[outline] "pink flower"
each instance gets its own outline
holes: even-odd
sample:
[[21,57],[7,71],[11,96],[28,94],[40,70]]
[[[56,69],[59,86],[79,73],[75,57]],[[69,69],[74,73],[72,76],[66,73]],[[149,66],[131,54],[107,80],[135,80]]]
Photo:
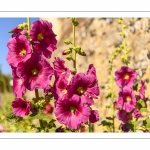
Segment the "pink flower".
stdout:
[[12,67],[17,67],[18,63],[19,63],[23,61],[25,61],[30,58],[31,54],[31,47],[29,42],[27,38],[23,35],[18,35],[20,36],[17,36],[13,38],[12,38],[9,40],[7,45],[9,49],[8,54],[6,58],[7,61],[9,65],[14,66]]
[[0,123],[0,132],[5,132],[6,130],[6,128],[2,125]]
[[82,123],[86,123],[88,121],[90,114],[90,109],[88,105],[81,102],[81,100],[79,96],[75,95],[70,99],[66,99],[62,101],[56,101],[56,107],[54,113],[59,123],[66,125],[67,128],[73,129],[77,129]]
[[62,75],[66,78],[68,78],[70,73],[69,69],[65,67],[65,61],[61,59],[58,57],[56,58],[55,59],[53,63],[55,72],[56,79],[57,77],[57,80],[60,76],[61,75]]
[[141,80],[141,86],[139,90],[140,98],[144,100],[145,100],[145,95],[146,87],[144,81]]
[[30,105],[31,105],[30,102],[25,101],[27,100],[23,100],[20,98],[15,99],[12,103],[13,111],[13,112],[16,116],[23,117],[27,116],[30,112],[30,108],[31,110]]
[[126,110],[124,111],[131,112],[136,106],[136,98],[133,90],[129,87],[125,87],[122,89],[123,90],[119,92],[119,96],[117,101],[113,102],[115,103],[113,104],[121,109]]
[[16,68],[12,67],[13,77],[13,91],[14,95],[18,98],[21,98],[24,94],[26,91],[26,87],[24,86],[23,79],[19,78],[16,74]]
[[134,83],[135,78],[136,80],[137,72],[126,66],[122,66],[124,67],[121,67],[121,69],[116,71],[115,74],[115,78],[116,84],[120,87],[122,87],[127,86],[132,87]]
[[132,115],[134,118],[138,118],[141,117],[142,114],[141,113],[138,109],[135,109],[132,114]]
[[42,89],[46,87],[49,84],[51,76],[53,75],[53,69],[47,61],[41,57],[35,54],[32,54],[30,58],[25,62],[23,63],[19,63],[17,68],[16,73],[19,78],[23,79],[24,84],[27,89],[31,91],[37,89],[41,88]]
[[119,110],[117,114],[118,115],[118,119],[125,123],[126,123],[130,120],[132,119],[131,115],[124,110]]
[[52,53],[56,48],[56,45],[57,41],[55,37],[57,36],[53,33],[52,26],[53,25],[49,22],[45,20],[39,20],[37,21],[36,21],[31,25],[30,36],[34,44],[33,45],[35,52],[39,53],[40,55],[41,53],[44,58],[50,58]]
[[91,113],[89,117],[89,121],[92,123],[94,123],[98,121],[99,121],[99,112],[96,110],[91,110]]
[[75,94],[81,97],[81,100],[86,103],[90,105],[94,104],[93,103],[93,100],[90,98],[97,98],[97,97],[100,93],[98,85],[98,82],[96,76],[95,69],[93,65],[90,65],[88,70],[87,74],[81,73],[79,73],[73,76],[71,80],[69,85],[68,90],[69,97],[70,97],[74,94]]
[[56,79],[54,85],[51,89],[51,91],[54,96],[55,100],[61,100],[65,99],[68,95],[68,82],[66,78],[65,79],[64,75],[60,75],[58,79]]

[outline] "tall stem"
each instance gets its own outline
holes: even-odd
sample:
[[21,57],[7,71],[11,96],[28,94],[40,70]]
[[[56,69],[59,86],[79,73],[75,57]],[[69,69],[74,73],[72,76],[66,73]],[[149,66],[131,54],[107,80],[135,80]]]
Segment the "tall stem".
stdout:
[[[114,95],[113,86],[114,82],[113,77],[113,69],[111,69],[111,91],[112,95],[111,95],[112,109],[112,117],[113,121],[112,119],[113,125],[113,132],[115,132],[115,127],[114,114],[115,109],[114,106]],[[113,64],[113,59],[112,62]]]
[[[77,70],[76,67],[76,51],[74,49],[73,54],[73,58],[74,58],[73,62],[73,66],[75,70]],[[73,35],[73,49],[75,46],[75,26],[72,22]]]
[[38,89],[35,89],[35,94],[37,101],[39,98],[39,96]]
[[30,18],[27,18],[28,30],[29,32],[30,30]]
[[92,132],[91,124],[89,120],[89,132]]

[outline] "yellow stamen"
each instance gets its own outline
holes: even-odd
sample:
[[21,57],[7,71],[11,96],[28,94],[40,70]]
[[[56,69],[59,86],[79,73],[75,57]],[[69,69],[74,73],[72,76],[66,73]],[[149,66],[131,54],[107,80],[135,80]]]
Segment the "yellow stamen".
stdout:
[[70,108],[70,112],[75,113],[76,109],[74,106],[71,106]]
[[84,91],[83,87],[79,87],[77,90],[77,91],[79,94],[83,94],[84,92]]
[[22,49],[19,54],[19,55],[24,56],[26,55],[26,50],[24,49]]
[[32,69],[34,70],[31,70],[33,76],[36,76],[38,74],[38,70],[36,69]]
[[126,80],[128,80],[130,76],[127,74],[124,76],[125,81]]
[[43,35],[40,33],[37,35],[37,39],[40,41],[44,39]]
[[127,96],[126,99],[126,101],[129,101],[127,102],[131,101],[131,97],[129,96]]
[[67,92],[67,90],[65,89],[61,91],[63,92],[61,93],[66,94]]

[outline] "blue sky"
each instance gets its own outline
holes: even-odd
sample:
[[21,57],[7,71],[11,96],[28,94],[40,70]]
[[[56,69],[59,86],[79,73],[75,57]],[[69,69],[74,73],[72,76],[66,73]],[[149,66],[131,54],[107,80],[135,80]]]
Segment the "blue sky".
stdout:
[[[11,67],[7,64],[6,57],[8,52],[7,43],[10,38],[11,38],[11,34],[9,33],[8,32],[19,24],[24,23],[22,22],[27,22],[27,18],[0,18],[0,66],[3,74],[11,74]],[[31,23],[39,19],[40,18],[31,18]]]

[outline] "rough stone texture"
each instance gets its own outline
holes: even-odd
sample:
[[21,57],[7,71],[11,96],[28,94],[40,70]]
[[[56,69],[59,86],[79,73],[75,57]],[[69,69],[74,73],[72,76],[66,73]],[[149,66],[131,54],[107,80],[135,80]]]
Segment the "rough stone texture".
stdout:
[[[119,35],[121,28],[118,23],[117,18],[76,18],[79,24],[76,28],[76,45],[81,46],[86,53],[87,57],[77,55],[77,68],[78,72],[86,72],[89,64],[94,64],[95,68],[96,68],[97,74],[100,90],[100,95],[98,100],[95,100],[95,105],[92,107],[99,110],[100,117],[100,121],[94,125],[95,132],[101,132],[102,128],[98,125],[106,116],[110,116],[111,110],[104,107],[111,102],[109,99],[106,99],[106,95],[108,94],[107,85],[108,87],[108,62],[111,54],[114,50],[115,47],[122,43],[122,39]],[[133,69],[137,69],[138,73],[139,73],[138,80],[143,79],[147,81],[146,84],[147,87],[146,96],[150,98],[150,93],[148,89],[150,89],[149,79],[150,75],[150,69],[149,60],[147,57],[147,53],[150,48],[150,34],[149,30],[150,24],[150,18],[123,18],[124,22],[128,27],[125,32],[126,34],[126,38],[128,45],[132,51],[129,56],[131,61],[129,67],[132,67]],[[65,57],[61,53],[62,50],[68,48],[68,45],[65,45],[63,41],[66,39],[72,40],[72,28],[71,21],[66,18],[42,18],[50,21],[53,25],[53,29],[57,37],[58,42],[57,46],[57,50],[53,54],[50,60],[51,64],[55,57],[62,57],[65,61]],[[116,67],[115,65],[114,71],[120,68],[123,64],[119,55],[115,61]],[[72,62],[66,61],[66,66],[72,69]],[[115,90],[117,95],[118,88],[114,85]]]

